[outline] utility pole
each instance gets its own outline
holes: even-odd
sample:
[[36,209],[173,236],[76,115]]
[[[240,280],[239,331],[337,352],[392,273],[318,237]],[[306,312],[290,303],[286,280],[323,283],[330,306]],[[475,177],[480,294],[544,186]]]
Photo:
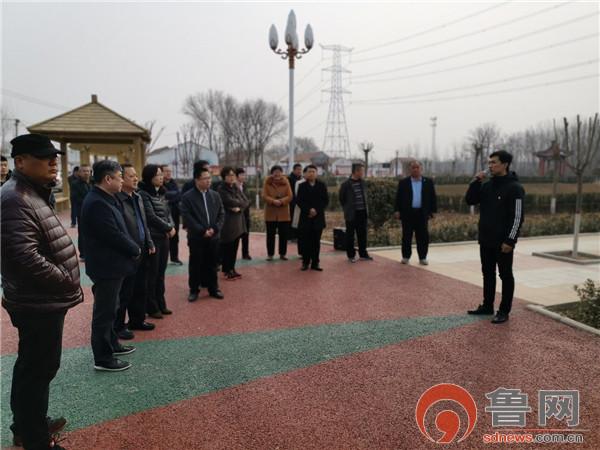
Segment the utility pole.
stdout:
[[395,176],[398,177],[398,164],[399,152],[397,149],[395,152]]
[[435,139],[436,139],[437,116],[435,116],[430,118],[431,123],[430,125],[432,128],[432,133],[431,156],[431,167],[430,169],[432,173],[435,173],[435,164],[437,159],[436,150],[436,143]]
[[19,125],[20,121],[19,119],[15,119],[15,137],[19,135]]
[[364,142],[361,144],[365,157],[365,177],[368,176],[368,156],[369,152],[373,150],[373,144]]

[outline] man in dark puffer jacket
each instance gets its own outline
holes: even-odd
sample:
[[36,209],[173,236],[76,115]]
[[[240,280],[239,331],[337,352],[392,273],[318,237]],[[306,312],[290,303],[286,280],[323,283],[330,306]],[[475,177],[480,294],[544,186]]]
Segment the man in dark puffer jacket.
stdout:
[[52,420],[46,417],[48,407],[49,385],[59,369],[60,363],[64,320],[67,310],[83,301],[77,257],[74,245],[55,213],[51,187],[56,180],[58,171],[57,154],[64,154],[55,148],[46,136],[36,134],[20,135],[11,141],[15,168],[12,178],[1,188],[1,243],[2,257],[1,268],[3,293],[2,302],[19,334],[18,356],[14,367],[11,392],[11,407],[15,423],[11,427],[16,445],[22,444],[27,449],[61,449],[50,435],[65,426],[66,420],[62,418]]

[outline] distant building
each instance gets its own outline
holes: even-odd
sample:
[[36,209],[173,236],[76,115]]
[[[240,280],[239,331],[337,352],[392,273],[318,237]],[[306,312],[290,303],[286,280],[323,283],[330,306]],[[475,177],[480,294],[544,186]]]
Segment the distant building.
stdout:
[[213,151],[206,147],[193,142],[186,142],[173,146],[167,146],[155,149],[147,155],[146,162],[154,164],[167,164],[173,167],[173,175],[175,179],[187,178],[191,178],[193,171],[193,163],[198,160],[204,160],[208,161],[212,168],[218,167],[219,163],[218,155]]
[[394,176],[390,168],[390,163],[369,163],[368,168],[368,177],[383,177]]
[[343,158],[339,158],[332,161],[330,165],[330,171],[332,175],[339,176],[350,176],[353,162],[352,160]]
[[416,159],[412,157],[399,157],[392,159],[389,163],[389,176],[396,176],[394,177],[403,176],[407,176],[410,172],[410,163]]
[[[315,152],[309,152],[296,154],[294,158],[294,162],[300,164],[304,167],[310,164],[316,165],[319,174],[329,171],[330,158],[327,154],[321,151]],[[288,157],[284,157],[286,158],[281,159],[279,163],[286,168],[288,172],[292,170],[288,166]]]

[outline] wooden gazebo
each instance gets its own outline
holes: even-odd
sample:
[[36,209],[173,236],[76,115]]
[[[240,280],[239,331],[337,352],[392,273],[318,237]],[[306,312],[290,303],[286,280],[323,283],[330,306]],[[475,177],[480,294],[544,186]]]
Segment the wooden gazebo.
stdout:
[[552,163],[554,163],[554,169],[557,170],[558,175],[563,176],[565,171],[565,161],[567,156],[565,152],[561,150],[556,140],[553,140],[549,148],[535,153],[535,156],[539,158],[539,175],[544,176],[546,172],[547,168],[549,168]]
[[69,186],[67,181],[68,171],[68,157],[67,148],[80,151],[80,164],[93,164],[92,156],[96,155],[116,157],[119,162],[133,164],[139,175],[145,163],[145,154],[146,146],[150,141],[150,135],[149,131],[98,102],[97,95],[91,95],[91,102],[60,115],[28,127],[28,132],[44,134],[54,141],[60,143],[61,150],[65,151],[65,155],[61,159],[61,169],[63,181],[63,195],[67,201],[69,197]]

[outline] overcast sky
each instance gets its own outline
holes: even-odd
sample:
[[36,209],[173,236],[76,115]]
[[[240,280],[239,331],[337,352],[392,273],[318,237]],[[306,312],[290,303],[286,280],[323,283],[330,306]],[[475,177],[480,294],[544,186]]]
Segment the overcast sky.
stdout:
[[174,145],[176,132],[187,119],[181,112],[185,96],[210,89],[222,90],[240,99],[260,97],[281,104],[287,114],[288,65],[269,50],[267,35],[271,23],[277,25],[281,43],[289,9],[296,11],[300,40],[307,22],[313,26],[316,47],[296,64],[296,136],[312,136],[319,146],[323,143],[329,96],[321,91],[329,86],[329,74],[319,70],[330,64],[318,44],[339,44],[355,49],[343,65],[353,73],[344,78],[344,87],[353,92],[344,99],[351,147],[354,153],[362,140],[374,142],[373,158],[381,161],[393,157],[396,149],[404,156],[408,145],[420,145],[420,157],[427,156],[431,146],[430,116],[438,116],[437,145],[439,154],[451,155],[455,145],[461,146],[470,129],[484,122],[494,122],[505,132],[517,131],[561,116],[590,115],[599,110],[598,57],[599,6],[597,2],[513,2],[359,3],[2,3],[2,106],[28,126],[90,101],[90,94],[97,94],[100,102],[142,125],[151,119],[166,127],[158,145]]

